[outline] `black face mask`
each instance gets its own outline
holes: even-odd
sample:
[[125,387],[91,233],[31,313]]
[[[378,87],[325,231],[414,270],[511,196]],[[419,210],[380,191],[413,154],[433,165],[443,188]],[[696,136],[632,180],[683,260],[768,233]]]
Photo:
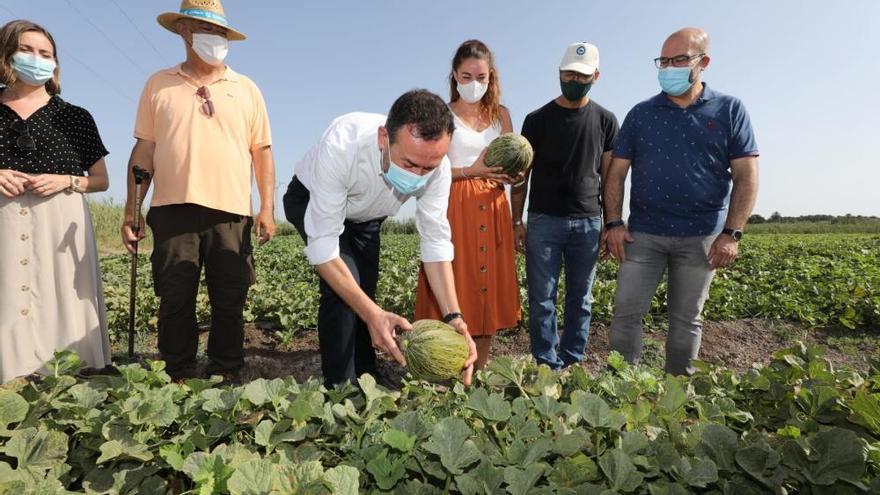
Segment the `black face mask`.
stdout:
[[563,96],[568,100],[574,102],[580,101],[589,91],[591,89],[592,83],[580,83],[575,80],[565,81],[560,80],[560,85]]

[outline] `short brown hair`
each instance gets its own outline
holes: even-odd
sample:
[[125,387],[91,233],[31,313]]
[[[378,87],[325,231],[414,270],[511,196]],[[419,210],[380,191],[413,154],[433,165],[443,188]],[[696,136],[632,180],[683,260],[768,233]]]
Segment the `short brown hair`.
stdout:
[[4,84],[9,87],[16,83],[17,77],[12,67],[12,57],[19,49],[20,39],[23,33],[33,31],[44,35],[50,41],[53,51],[53,57],[56,63],[53,78],[45,84],[47,92],[51,95],[61,94],[60,75],[60,67],[56,44],[51,34],[43,27],[33,22],[26,20],[15,20],[7,23],[0,28],[0,83]]
[[385,127],[389,135],[389,144],[395,144],[398,135],[398,131],[406,126],[411,126],[409,130],[413,136],[428,141],[434,141],[440,139],[447,134],[451,136],[455,129],[452,113],[447,104],[438,96],[425,89],[415,89],[407,92],[400,96],[393,104],[387,116]]

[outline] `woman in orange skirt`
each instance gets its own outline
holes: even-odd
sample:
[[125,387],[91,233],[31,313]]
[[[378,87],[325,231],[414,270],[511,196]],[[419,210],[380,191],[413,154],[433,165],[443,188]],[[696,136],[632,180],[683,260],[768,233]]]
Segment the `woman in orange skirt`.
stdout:
[[[452,110],[456,127],[448,152],[452,168],[452,183],[447,215],[451,226],[455,257],[452,263],[458,300],[469,330],[477,345],[478,357],[475,368],[481,369],[488,360],[493,336],[497,330],[516,326],[520,317],[520,302],[515,263],[515,253],[511,212],[504,185],[520,181],[522,177],[512,178],[501,172],[501,167],[486,167],[483,161],[484,150],[492,140],[503,133],[513,132],[509,111],[500,104],[499,79],[491,51],[480,40],[468,40],[459,47],[453,59],[449,78]],[[441,319],[442,315],[429,287],[424,270],[420,269],[414,319]]]

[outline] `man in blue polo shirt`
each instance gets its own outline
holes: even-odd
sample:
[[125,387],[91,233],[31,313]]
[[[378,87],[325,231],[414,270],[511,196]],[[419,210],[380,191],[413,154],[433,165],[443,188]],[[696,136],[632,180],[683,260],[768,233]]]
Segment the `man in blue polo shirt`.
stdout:
[[[659,57],[655,59],[662,93],[636,105],[624,119],[613,153],[613,159],[604,181],[605,230],[603,248],[620,262],[614,312],[610,333],[610,345],[630,362],[638,362],[642,348],[642,322],[663,275],[668,272],[667,298],[669,329],[666,345],[666,371],[673,374],[693,374],[691,360],[697,358],[701,339],[701,313],[715,269],[729,265],[737,256],[737,244],[754,205],[757,193],[757,146],[746,109],[738,99],[712,90],[700,79],[710,62],[708,35],[701,29],[687,28],[675,32],[666,39]],[[621,221],[625,178],[632,168],[629,223]]]

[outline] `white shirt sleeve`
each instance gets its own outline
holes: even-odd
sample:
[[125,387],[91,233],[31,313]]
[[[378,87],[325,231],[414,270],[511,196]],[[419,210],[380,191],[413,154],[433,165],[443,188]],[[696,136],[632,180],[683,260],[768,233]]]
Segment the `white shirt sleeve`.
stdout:
[[356,154],[356,138],[353,130],[340,123],[334,123],[324,134],[314,151],[311,182],[309,186],[310,196],[304,218],[304,225],[307,236],[306,257],[311,265],[319,265],[339,257],[339,238],[343,231],[346,217],[346,208],[349,186],[349,178]]
[[436,176],[432,177],[422,194],[417,197],[415,220],[417,229],[420,235],[420,254],[422,262],[452,261],[454,257],[454,249],[451,240],[451,230],[447,216],[447,212],[451,183],[451,168],[448,158],[444,157],[443,162],[434,173]]

